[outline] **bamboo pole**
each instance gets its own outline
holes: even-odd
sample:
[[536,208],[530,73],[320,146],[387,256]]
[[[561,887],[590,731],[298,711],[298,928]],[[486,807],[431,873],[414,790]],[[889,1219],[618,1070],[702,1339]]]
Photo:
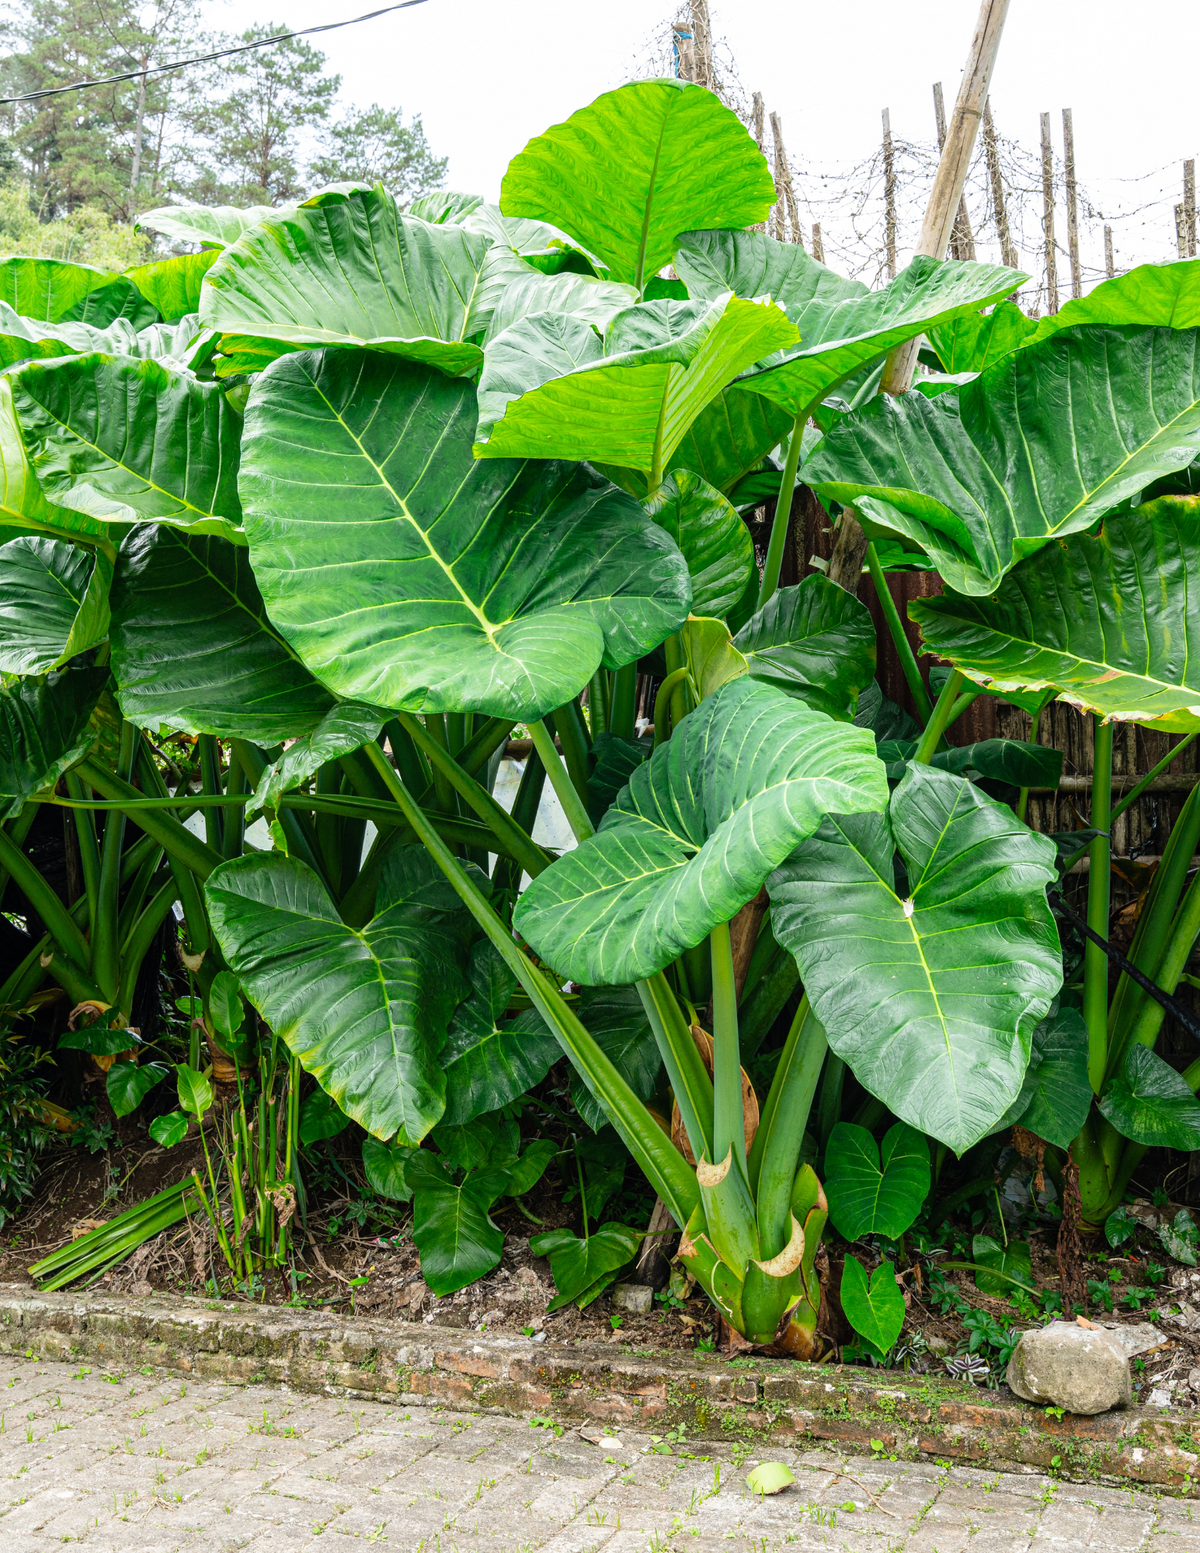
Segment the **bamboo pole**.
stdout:
[[1104,226],[1106,277],[1112,279],[1115,275],[1115,266],[1112,235],[1112,228],[1109,224]]
[[[956,259],[974,261],[976,257],[974,242],[964,196],[960,198],[958,210],[950,241],[951,256]],[[946,123],[942,82],[934,83],[933,90],[939,153],[944,150],[946,135]]]
[[812,230],[812,249],[813,257],[819,262],[823,264],[825,259],[820,223],[814,223]]
[[773,111],[770,116],[774,145],[777,188],[781,190],[781,217],[780,224],[782,229],[782,203],[786,202],[786,210],[792,233],[792,242],[804,248],[803,241],[797,215],[794,192],[779,116]]
[[1049,112],[1040,115],[1043,204],[1044,256],[1047,298],[1047,312],[1054,315],[1059,310],[1058,297],[1054,221],[1053,168]]
[[1063,126],[1068,248],[1071,268],[1072,298],[1082,297],[1082,274],[1079,250],[1077,218],[1077,191],[1073,134],[1072,109],[1063,109]]
[[1018,268],[1017,254],[1011,237],[1000,165],[997,135],[988,100],[984,105],[983,128],[985,151],[991,188],[994,213],[1001,253],[1001,263],[1007,267]]
[[1188,258],[1197,256],[1197,225],[1195,171],[1195,160],[1189,159],[1184,162],[1184,209],[1185,231]]
[[885,108],[882,112],[883,150],[885,191],[885,228],[888,276],[890,280],[895,278],[897,272],[896,253],[896,193],[893,144],[890,123],[890,110]]
[[1187,258],[1187,245],[1185,219],[1185,206],[1181,203],[1177,203],[1174,208],[1177,245],[1177,255],[1180,260]]

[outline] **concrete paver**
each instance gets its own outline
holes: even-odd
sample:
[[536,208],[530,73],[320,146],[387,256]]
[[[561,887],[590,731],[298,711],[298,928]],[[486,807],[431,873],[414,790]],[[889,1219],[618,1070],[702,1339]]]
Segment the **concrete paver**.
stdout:
[[764,1458],[786,1461],[798,1479],[784,1494],[759,1500],[746,1487],[745,1474],[756,1459],[745,1446],[658,1440],[626,1432],[597,1446],[575,1433],[507,1418],[307,1395],[272,1386],[236,1386],[0,1357],[0,1553],[42,1553],[74,1543],[94,1553],[336,1553],[351,1542],[412,1553],[1077,1553],[1200,1553],[1200,1506],[1143,1491],[1064,1483],[1045,1476],[768,1448]]

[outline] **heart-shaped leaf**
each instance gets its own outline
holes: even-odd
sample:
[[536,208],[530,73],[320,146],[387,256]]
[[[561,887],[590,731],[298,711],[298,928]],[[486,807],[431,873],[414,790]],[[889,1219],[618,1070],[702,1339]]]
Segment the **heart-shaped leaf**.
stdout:
[[178,1064],[177,1069],[177,1094],[182,1110],[197,1119],[201,1119],[212,1105],[214,1097],[210,1083],[205,1075],[186,1064]]
[[[1063,752],[1052,748],[1011,739],[992,739],[936,752],[929,763],[936,769],[1001,782],[1018,787],[1046,787],[1055,790],[1061,777]],[[878,756],[887,763],[889,779],[899,780],[920,746],[915,741],[879,741]]]
[[12,375],[14,405],[34,469],[49,500],[107,523],[158,521],[236,539],[241,518],[236,486],[241,419],[228,403],[223,389],[170,362],[89,355],[30,365]]
[[741,227],[765,220],[776,193],[766,161],[735,114],[705,88],[675,79],[634,82],[606,94],[533,140],[510,162],[501,187],[501,207],[505,214],[549,221],[569,231],[607,263],[613,279],[640,287],[670,260],[677,234],[699,227]]
[[839,1122],[832,1128],[826,1148],[824,1185],[833,1222],[847,1240],[854,1241],[874,1232],[896,1240],[915,1220],[929,1192],[931,1178],[928,1145],[922,1133],[900,1121],[890,1128],[879,1146],[869,1130],[851,1123]]
[[[343,1113],[334,1100],[323,1090],[319,1088],[305,1098],[301,1105],[299,1135],[301,1144],[305,1146],[340,1135],[350,1123],[350,1118]],[[378,1148],[388,1147],[368,1137],[364,1142],[364,1165],[366,1148],[368,1144]],[[368,1167],[368,1180],[375,1185],[371,1178]]]
[[536,1256],[548,1256],[557,1291],[556,1296],[547,1307],[548,1313],[575,1301],[580,1309],[586,1308],[615,1278],[620,1269],[634,1259],[644,1232],[617,1223],[610,1223],[593,1230],[588,1238],[575,1237],[568,1229],[557,1229],[530,1239],[530,1250]]
[[473,945],[468,975],[472,994],[456,1009],[442,1057],[446,1072],[446,1106],[444,1124],[461,1124],[506,1105],[536,1086],[562,1054],[559,1044],[534,1010],[524,1011],[506,1024],[501,1021],[517,982],[497,952],[485,939]]
[[1015,1123],[1060,1148],[1067,1148],[1079,1133],[1089,1113],[1093,1094],[1087,1072],[1088,1044],[1086,1024],[1078,1010],[1063,1008],[1035,1028],[1030,1064],[1022,1094],[1028,1089],[1027,1101],[1016,1114],[1006,1115],[1005,1123]]
[[175,322],[190,314],[196,314],[199,308],[205,274],[218,257],[219,250],[209,249],[195,254],[182,255],[135,267],[125,274],[166,322]]
[[920,255],[886,287],[874,292],[825,268],[797,245],[783,244],[759,232],[691,231],[680,239],[673,261],[692,298],[711,298],[728,289],[743,298],[769,295],[798,327],[800,341],[761,361],[743,384],[778,403],[795,416],[821,402],[837,386],[868,363],[940,322],[1006,296],[1020,277],[1002,266],[939,261]]
[[16,815],[29,797],[52,783],[87,753],[99,736],[90,719],[108,679],[108,668],[67,670],[41,678],[25,678],[0,688],[0,821]]
[[699,707],[633,776],[595,835],[551,865],[520,897],[513,924],[555,970],[587,984],[625,984],[656,973],[733,916],[802,838],[813,833],[825,813],[848,814],[885,806],[884,776],[869,733],[833,721],[765,685],[743,678],[726,684]]
[[847,1256],[843,1266],[840,1294],[842,1308],[853,1329],[882,1353],[887,1353],[896,1341],[903,1327],[905,1312],[904,1299],[896,1282],[894,1267],[884,1260],[869,1278],[861,1263],[851,1256]]
[[[1044,889],[1057,879],[1054,843],[1025,829],[1009,808],[994,802],[961,778],[914,764],[891,797],[887,814],[831,816],[769,879],[773,932],[796,960],[808,996],[834,1051],[849,1064],[859,1081],[901,1118],[961,1152],[986,1133],[1018,1096],[1029,1058],[1032,1032],[1062,985],[1061,949]],[[901,884],[894,876],[893,856],[898,850],[908,878]]]
[[[947,374],[982,372],[1005,356],[1027,344],[1032,344],[1039,327],[1038,321],[1028,317],[1013,302],[1003,301],[988,311],[962,314],[931,329],[928,336]],[[1132,319],[1128,322],[1158,322],[1151,319],[1137,320]],[[1063,316],[1065,309],[1053,317],[1057,320]]]
[[796,338],[794,326],[771,301],[743,302],[727,292],[708,302],[644,301],[613,316],[601,337],[589,324],[567,315],[541,314],[521,320],[489,342],[480,379],[478,456],[582,458],[644,471],[667,466],[694,419],[747,365]]
[[427,1150],[420,1150],[409,1165],[408,1176],[414,1188],[413,1238],[420,1254],[422,1274],[431,1290],[441,1298],[480,1279],[499,1262],[503,1248],[503,1232],[493,1223],[488,1210],[506,1190],[510,1179],[508,1171],[492,1169],[470,1175],[460,1185],[454,1185],[444,1176]]
[[130,1114],[137,1109],[147,1094],[168,1075],[167,1067],[153,1063],[141,1065],[128,1061],[116,1061],[109,1069],[105,1081],[106,1093],[115,1115],[120,1118]]
[[408,1179],[407,1166],[415,1151],[406,1145],[382,1141],[370,1135],[363,1140],[362,1157],[365,1176],[372,1189],[387,1199],[404,1203],[412,1200],[413,1188]]
[[108,558],[63,541],[37,536],[21,536],[0,547],[0,671],[16,674],[43,673],[56,668],[107,638],[109,626],[109,587],[113,571]]
[[455,374],[476,367],[482,355],[471,339],[487,327],[494,290],[483,277],[490,242],[457,226],[436,226],[401,214],[394,199],[380,187],[323,196],[299,208],[271,211],[224,251],[206,275],[199,308],[202,325],[226,334],[281,342],[284,346],[366,345]]
[[977,1269],[975,1273],[975,1282],[980,1291],[997,1297],[1012,1298],[1013,1281],[1035,1292],[1037,1287],[1033,1277],[1029,1242],[1013,1239],[1003,1245],[988,1235],[974,1235],[972,1243],[973,1262],[1006,1276],[998,1277]]
[[853,505],[880,528],[915,541],[927,552],[948,584],[961,594],[988,595],[1022,558],[1081,531],[1159,476],[1192,463],[1200,449],[1200,331],[1091,327],[1065,331],[1004,358],[969,383],[931,399],[923,395],[881,396],[828,432],[803,466],[803,477],[822,497]]
[[1193,600],[1200,540],[1200,497],[1162,497],[1126,515],[1108,517],[1099,535],[1077,534],[1013,568],[991,598],[975,599],[947,593],[940,598],[914,601],[910,607],[927,649],[947,658],[971,678],[1003,693],[1021,689],[1058,690],[1069,703],[1116,721],[1154,722],[1160,731],[1194,731],[1200,718],[1200,627]]
[[692,585],[692,613],[723,618],[742,597],[752,576],[757,577],[753,543],[749,530],[729,501],[699,476],[683,469],[671,474],[644,504],[649,515],[670,534],[687,562]]
[[601,662],[612,669],[640,657],[684,621],[690,589],[686,563],[669,538],[633,501],[580,465],[475,461],[471,449],[477,414],[474,389],[432,370],[366,352],[331,351],[293,356],[273,364],[253,388],[247,411],[241,480],[253,567],[272,620],[316,675],[337,694],[385,707],[429,711],[469,709],[522,719],[540,716],[576,696]]
[[560,1153],[558,1142],[543,1138],[534,1141],[510,1168],[510,1179],[504,1195],[515,1197],[523,1196],[536,1185],[550,1164]]
[[270,206],[231,207],[182,203],[152,210],[138,216],[136,222],[138,229],[158,232],[175,242],[198,243],[220,250],[234,243],[250,228],[266,217],[276,215],[276,210]]
[[228,971],[221,971],[214,977],[209,993],[209,1009],[213,1024],[219,1038],[230,1039],[240,1029],[246,1015],[240,993],[240,987],[237,977]]
[[782,588],[736,632],[732,644],[746,658],[750,675],[841,721],[852,719],[860,692],[873,681],[876,659],[875,629],[868,610],[854,595],[819,574],[807,576],[798,586]]
[[[300,861],[276,853],[247,855],[220,866],[206,881],[205,894],[216,940],[246,995],[270,1027],[347,1114],[378,1138],[417,1144],[442,1115],[445,1101],[445,1073],[440,1057],[453,1008],[465,996],[462,911],[438,911],[407,896],[386,907],[361,931],[346,926],[316,876]],[[432,879],[435,864],[418,848],[406,848],[424,861],[412,866]]]
[[1183,1077],[1147,1046],[1134,1041],[1127,1051],[1121,1071],[1113,1076],[1097,1103],[1101,1112],[1122,1136],[1144,1146],[1162,1146],[1188,1152],[1200,1148],[1200,1102]]
[[[12,257],[0,261],[0,299],[23,317],[54,323],[79,318],[91,294],[117,287],[113,300],[97,310],[86,321],[100,327],[121,315],[130,293],[137,293],[131,284],[112,272],[97,267],[48,258]],[[142,322],[151,323],[155,316],[152,309]]]
[[147,525],[130,534],[122,546],[112,590],[112,664],[124,716],[139,726],[153,728],[164,724],[190,732],[245,739],[267,746],[313,733],[335,706],[334,698],[313,676],[268,620],[247,550],[213,536],[187,534],[168,526]]
[[149,1123],[148,1132],[151,1138],[162,1148],[171,1148],[181,1142],[186,1135],[188,1124],[188,1117],[183,1112],[174,1111],[155,1118]]

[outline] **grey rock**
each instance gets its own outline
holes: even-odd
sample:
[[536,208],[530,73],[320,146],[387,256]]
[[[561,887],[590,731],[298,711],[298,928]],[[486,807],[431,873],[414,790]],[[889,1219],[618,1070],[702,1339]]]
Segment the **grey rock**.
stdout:
[[634,1313],[646,1313],[652,1311],[654,1291],[650,1285],[627,1283],[619,1283],[614,1286],[612,1293],[612,1302],[615,1307]]
[[1162,1348],[1169,1339],[1150,1322],[1126,1323],[1106,1321],[1095,1323],[1118,1342],[1128,1357]]
[[1019,1396],[1031,1402],[1061,1407],[1074,1414],[1090,1415],[1132,1405],[1132,1388],[1126,1351],[1111,1332],[1058,1321],[1049,1326],[1023,1333],[1007,1367],[1008,1386]]

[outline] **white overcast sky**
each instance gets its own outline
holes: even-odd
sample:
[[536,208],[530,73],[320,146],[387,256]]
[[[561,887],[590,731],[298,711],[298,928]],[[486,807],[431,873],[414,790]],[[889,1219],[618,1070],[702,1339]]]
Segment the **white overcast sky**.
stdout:
[[[496,199],[506,163],[528,139],[643,70],[647,50],[672,14],[671,0],[605,0],[599,5],[560,0],[429,0],[418,7],[314,39],[343,78],[343,100],[365,105],[373,101],[422,115],[434,151],[449,158],[448,185]],[[1182,198],[1182,161],[1200,151],[1200,2],[1183,0],[1013,0],[990,93],[999,132],[1036,150],[1040,111],[1052,113],[1056,150],[1061,151],[1061,108],[1073,108],[1078,174],[1085,191],[1115,227],[1118,265],[1174,257],[1173,203]],[[872,155],[879,143],[881,108],[890,108],[894,136],[911,142],[933,138],[932,82],[942,80],[950,111],[978,7],[977,0],[820,0],[711,0],[714,35],[727,41],[745,92],[758,91],[781,116],[802,195],[820,195],[819,174],[845,171]],[[232,31],[260,21],[300,27],[360,14],[367,0],[211,0],[210,23]],[[1094,270],[1103,263],[1099,224],[1083,228],[1084,261]],[[1133,217],[1121,215],[1149,200],[1158,205]],[[821,213],[836,228],[837,212]]]

